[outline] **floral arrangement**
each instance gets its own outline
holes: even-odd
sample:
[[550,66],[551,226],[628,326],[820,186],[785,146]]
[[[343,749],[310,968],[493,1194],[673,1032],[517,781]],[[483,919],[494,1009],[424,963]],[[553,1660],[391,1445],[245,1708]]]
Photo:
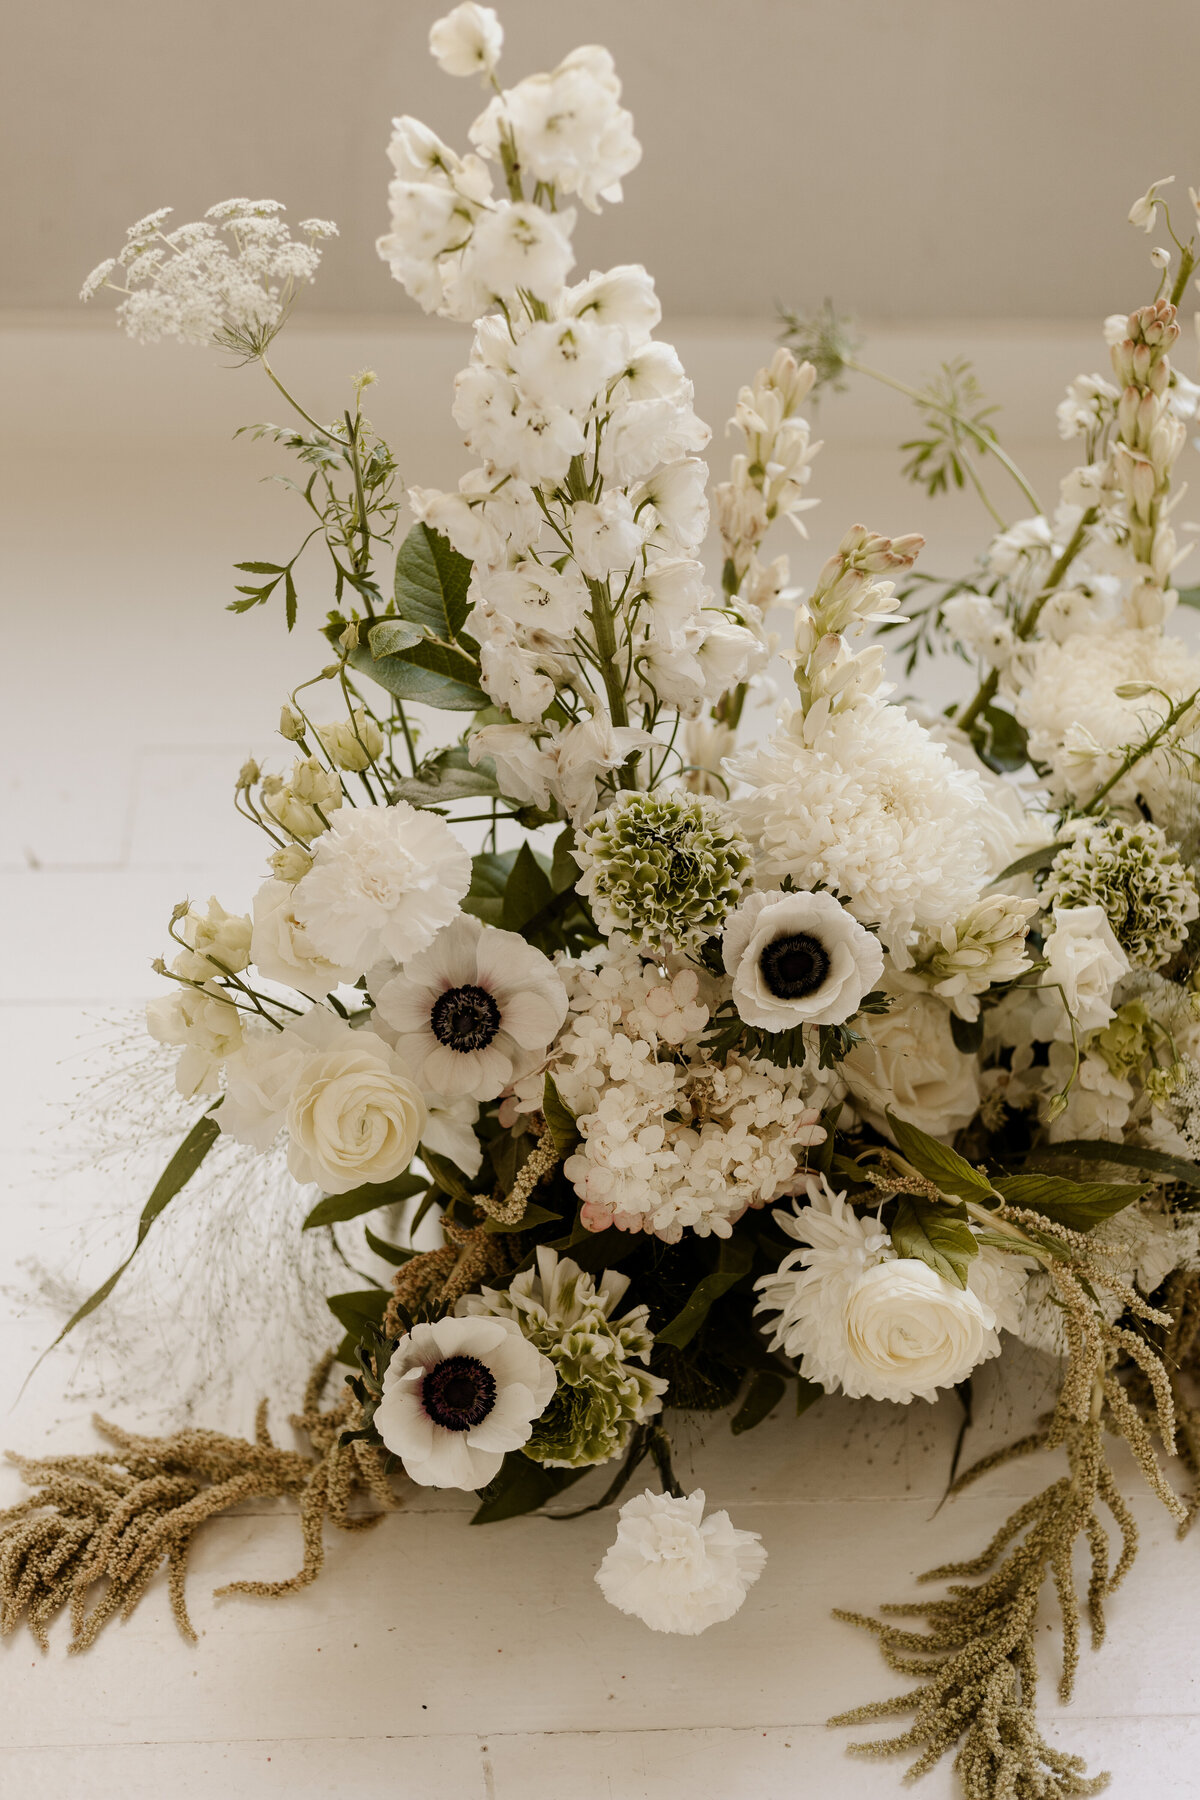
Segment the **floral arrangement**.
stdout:
[[[397,485],[393,457],[364,415],[365,372],[342,419],[322,424],[288,394],[268,355],[333,226],[309,220],[293,240],[275,203],[232,200],[180,229],[151,214],[84,289],[117,288],[128,333],[217,346],[263,368],[297,422],[255,427],[299,458],[308,537],[333,584],[321,669],[282,708],[290,766],[241,768],[235,804],[266,840],[268,875],[245,911],[179,904],[149,1032],[179,1052],[174,1079],[203,1108],[143,1214],[143,1235],[222,1134],[256,1157],[283,1143],[291,1179],[313,1189],[308,1228],[353,1231],[381,1275],[330,1300],[351,1374],[332,1414],[318,1410],[323,1368],[305,1406],[318,1460],[203,1434],[202,1446],[117,1437],[121,1516],[144,1509],[136,1546],[98,1524],[55,1459],[26,1468],[41,1496],[2,1528],[25,1545],[20,1595],[36,1631],[70,1598],[81,1642],[168,1557],[182,1624],[181,1557],[196,1519],[250,1490],[301,1493],[309,1580],[325,1514],[341,1524],[355,1483],[388,1504],[392,1479],[478,1491],[481,1523],[540,1507],[601,1465],[612,1504],[645,1465],[658,1481],[625,1503],[596,1580],[611,1604],[665,1633],[704,1631],[746,1603],[770,1547],[676,1483],[666,1422],[672,1408],[732,1412],[733,1432],[749,1431],[790,1394],[801,1413],[825,1391],[904,1404],[959,1391],[1012,1333],[1060,1362],[1057,1406],[1011,1453],[1058,1449],[1066,1464],[937,1599],[867,1620],[892,1667],[921,1685],[850,1718],[914,1712],[911,1727],[869,1751],[913,1750],[920,1771],[953,1747],[968,1800],[1095,1792],[1080,1763],[1047,1745],[1035,1722],[1034,1610],[1048,1578],[1062,1611],[1066,1694],[1079,1635],[1071,1550],[1084,1537],[1092,1562],[1084,1608],[1096,1636],[1137,1536],[1107,1459],[1110,1434],[1125,1439],[1150,1486],[1182,1526],[1196,1514],[1200,1416],[1189,1386],[1200,1323],[1200,844],[1200,657],[1169,629],[1177,602],[1173,479],[1200,393],[1172,362],[1196,248],[1175,233],[1159,182],[1130,216],[1166,233],[1148,303],[1105,321],[1109,371],[1073,382],[1058,419],[1083,456],[1048,512],[1002,447],[963,364],[913,394],[924,424],[909,470],[930,491],[972,483],[998,527],[975,570],[950,582],[915,572],[921,540],[850,527],[805,595],[763,545],[781,519],[801,531],[816,444],[803,409],[818,385],[866,372],[836,315],[788,319],[788,343],[736,398],[732,468],[712,493],[716,582],[702,559],[710,521],[704,426],[645,269],[623,264],[573,281],[575,209],[612,205],[641,154],[609,54],[596,46],[502,89],[496,14],[469,2],[432,27],[434,59],[491,90],[462,156],[412,117],[394,121],[385,261],[408,295],[472,334],[452,405],[471,463],[455,492]],[[888,641],[908,657],[955,647],[975,690],[938,718],[889,698]],[[290,630],[298,612],[297,556],[243,563],[236,612],[282,599]],[[188,1518],[143,1486],[189,1462]],[[1033,513],[1010,523],[986,485],[995,470]],[[791,673],[786,705],[763,672],[775,653]],[[113,1581],[98,1615],[80,1597],[101,1571]]]

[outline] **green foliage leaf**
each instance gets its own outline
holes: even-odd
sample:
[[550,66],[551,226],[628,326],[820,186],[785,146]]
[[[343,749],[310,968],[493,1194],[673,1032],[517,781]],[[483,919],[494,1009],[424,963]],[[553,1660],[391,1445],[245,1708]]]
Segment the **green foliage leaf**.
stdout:
[[521,1516],[539,1508],[589,1471],[585,1469],[550,1469],[526,1457],[519,1450],[507,1454],[498,1474],[481,1492],[481,1504],[470,1521],[472,1525],[481,1525]]
[[566,825],[555,840],[550,871],[550,882],[555,895],[575,887],[581,875],[581,869],[572,852],[576,834],[572,826]]
[[482,919],[486,923],[499,926],[502,918],[505,892],[518,852],[514,849],[502,852],[482,852],[472,859],[472,878],[470,888],[462,903],[462,910]]
[[972,743],[984,762],[996,772],[1005,773],[1020,769],[1028,760],[1027,733],[1009,710],[990,704],[981,709],[971,733]]
[[1200,1190],[1200,1165],[1172,1155],[1136,1145],[1085,1140],[1069,1140],[1046,1146],[1038,1152],[1039,1160],[1059,1157],[1111,1165],[1135,1167],[1163,1178]]
[[961,1209],[952,1209],[909,1195],[902,1195],[890,1228],[892,1243],[899,1256],[917,1258],[928,1264],[942,1278],[961,1288],[966,1288],[968,1264],[978,1252],[978,1245]]
[[1080,1182],[1053,1174],[1028,1173],[997,1178],[995,1186],[1008,1204],[1037,1211],[1057,1224],[1079,1231],[1088,1231],[1139,1199],[1147,1190],[1148,1183]]
[[552,1075],[548,1072],[545,1077],[543,1092],[543,1115],[559,1156],[564,1159],[572,1152],[579,1140],[579,1134],[576,1117],[562,1099]]
[[801,1416],[813,1405],[824,1396],[825,1390],[817,1383],[809,1380],[801,1375],[797,1375],[796,1415]]
[[940,1191],[953,1194],[960,1198],[985,1201],[992,1197],[992,1183],[953,1149],[889,1111],[886,1115],[891,1135],[904,1156],[918,1171],[936,1184]]
[[101,1306],[114,1289],[136,1255],[154,1222],[198,1170],[219,1135],[219,1127],[212,1107],[195,1122],[172,1155],[150,1194],[140,1215],[135,1244],[130,1254],[88,1299],[73,1314],[33,1367],[39,1366],[45,1355],[63,1341],[78,1324]]
[[950,1022],[952,1039],[956,1048],[964,1055],[972,1055],[978,1052],[982,1046],[984,1033],[983,1021],[981,1017],[971,1020],[964,1020],[956,1014],[951,1014]]
[[561,1224],[563,1215],[535,1203],[529,1202],[521,1219],[515,1223],[505,1223],[493,1218],[487,1219],[484,1228],[486,1234],[507,1234],[525,1231],[546,1223]]
[[679,1313],[656,1334],[656,1342],[682,1349],[692,1340],[707,1318],[713,1304],[748,1274],[753,1262],[754,1246],[744,1234],[724,1240],[721,1245],[717,1269],[702,1278]]
[[479,684],[478,663],[465,653],[423,640],[401,654],[375,658],[368,647],[361,645],[350,653],[348,660],[356,671],[368,676],[401,701],[421,702],[440,709],[475,712],[489,703]]
[[389,1291],[380,1287],[327,1296],[326,1304],[350,1337],[360,1339],[367,1331],[381,1329],[384,1315],[389,1298]]
[[739,1435],[751,1429],[763,1421],[780,1401],[786,1390],[786,1380],[782,1374],[772,1370],[758,1370],[752,1377],[745,1396],[731,1421],[732,1434]]
[[371,653],[376,660],[386,656],[400,653],[423,641],[424,633],[419,626],[407,620],[389,618],[372,625],[367,634]]
[[467,593],[472,567],[470,561],[455,551],[446,538],[423,523],[417,523],[409,532],[399,550],[395,567],[394,590],[397,609],[402,618],[414,622],[427,632],[444,640],[453,640],[460,632],[468,612]]
[[380,1207],[410,1198],[428,1187],[428,1181],[412,1174],[405,1173],[386,1183],[365,1184],[341,1194],[322,1197],[304,1221],[304,1229],[308,1230],[353,1219]]
[[458,799],[481,797],[499,797],[499,790],[491,760],[485,757],[477,768],[471,765],[465,745],[456,745],[421,763],[417,775],[399,780],[394,786],[394,796],[419,806],[445,806]]
[[505,889],[500,923],[505,930],[520,932],[530,919],[543,910],[554,898],[549,876],[527,841],[520,846]]
[[1004,868],[994,879],[992,885],[996,886],[1008,878],[1019,874],[1040,872],[1049,868],[1060,851],[1066,847],[1066,841],[1057,841],[1027,853]]
[[[421,1160],[429,1170],[439,1189],[454,1199],[473,1204],[475,1197],[465,1177],[452,1162],[422,1146],[420,1152]],[[414,1221],[413,1230],[417,1229]]]
[[366,1242],[374,1254],[394,1266],[401,1266],[412,1259],[417,1254],[414,1250],[393,1244],[379,1237],[368,1227],[364,1227]]

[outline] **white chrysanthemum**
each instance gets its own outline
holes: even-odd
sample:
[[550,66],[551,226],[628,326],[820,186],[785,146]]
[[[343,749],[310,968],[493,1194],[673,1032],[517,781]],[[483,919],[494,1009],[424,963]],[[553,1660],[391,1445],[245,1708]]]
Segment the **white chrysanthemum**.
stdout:
[[915,927],[937,929],[945,919],[967,910],[987,877],[983,819],[984,797],[978,780],[960,768],[920,725],[894,705],[862,705],[842,714],[793,713],[769,741],[731,759],[730,768],[752,790],[734,808],[744,831],[756,848],[761,881],[778,883],[786,877],[807,888],[823,884],[843,898],[861,923],[876,925],[885,944],[897,951]]
[[874,1217],[861,1217],[821,1178],[808,1178],[808,1204],[774,1214],[781,1227],[803,1247],[786,1255],[778,1270],[755,1284],[763,1296],[756,1311],[777,1314],[770,1346],[798,1359],[801,1374],[830,1391],[906,1404],[916,1397],[934,1401],[938,1391],[961,1382],[979,1363],[1000,1353],[999,1328],[1013,1329],[1026,1274],[1018,1260],[983,1247],[970,1262],[966,1289],[951,1284],[920,1259],[897,1257],[888,1234]]
[[376,998],[379,1014],[397,1032],[396,1048],[423,1087],[450,1097],[494,1098],[514,1079],[542,1061],[567,1012],[567,992],[549,959],[517,934],[482,924],[479,919],[463,914],[441,932],[430,946],[380,987]]
[[314,845],[314,868],[292,890],[291,914],[302,926],[314,954],[360,973],[387,957],[400,964],[429,945],[438,930],[454,918],[471,880],[471,857],[442,818],[401,801],[391,806],[345,809]]
[[[1029,733],[1030,759],[1050,767],[1050,789],[1057,799],[1087,802],[1122,763],[1127,746],[1140,744],[1163,720],[1168,704],[1200,690],[1200,658],[1178,638],[1124,626],[1103,634],[1076,634],[1059,643],[1040,641],[1031,653],[1012,699],[1016,716]],[[1195,749],[1195,723],[1186,719],[1192,735],[1167,742],[1142,759],[1110,790],[1109,803],[1116,807],[1130,807],[1141,795],[1157,822],[1169,828],[1194,813],[1190,763],[1182,761],[1178,744]],[[1145,691],[1120,695],[1116,689],[1145,683]]]
[[758,1534],[735,1528],[724,1510],[704,1518],[705,1493],[698,1489],[684,1498],[647,1490],[620,1508],[617,1537],[594,1577],[609,1603],[658,1631],[694,1635],[730,1617],[741,1607],[750,1586],[758,1579],[767,1558]]
[[[695,970],[684,967],[662,969],[610,944],[601,966],[559,965],[572,996],[572,1011],[550,1063],[561,1095],[576,1117],[583,1142],[563,1166],[582,1202],[581,1218],[588,1227],[650,1232],[669,1242],[678,1242],[684,1230],[727,1237],[748,1207],[763,1205],[791,1188],[799,1151],[824,1140],[816,1098],[821,1079],[808,1065],[786,1069],[733,1054],[718,1065],[697,1042],[710,1017]],[[523,1100],[536,1106],[536,1093]]]
[[383,1394],[373,1421],[386,1447],[401,1458],[408,1476],[419,1485],[470,1490],[481,1488],[498,1473],[505,1454],[528,1443],[535,1421],[553,1396],[557,1382],[553,1364],[524,1337],[515,1322],[494,1318],[446,1318],[418,1325],[397,1344],[383,1378]]

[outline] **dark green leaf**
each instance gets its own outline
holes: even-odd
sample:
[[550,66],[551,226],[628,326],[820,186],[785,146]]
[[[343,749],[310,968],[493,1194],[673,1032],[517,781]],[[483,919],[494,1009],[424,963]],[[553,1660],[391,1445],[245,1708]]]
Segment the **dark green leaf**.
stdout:
[[380,1329],[390,1295],[388,1290],[380,1287],[327,1296],[327,1306],[350,1336],[360,1338],[367,1329]]
[[505,891],[500,925],[506,930],[520,932],[523,926],[553,900],[554,896],[548,875],[527,841],[520,846]]
[[395,1245],[379,1237],[368,1227],[364,1227],[366,1241],[370,1249],[383,1260],[395,1266],[401,1266],[413,1258],[416,1253],[414,1250]]
[[455,638],[461,630],[468,611],[467,592],[473,565],[454,550],[446,538],[423,523],[418,523],[410,530],[397,555],[394,588],[397,609],[402,618],[411,620],[433,635],[446,641]]
[[1126,1143],[1099,1142],[1090,1140],[1069,1140],[1046,1146],[1038,1152],[1039,1160],[1060,1157],[1108,1164],[1114,1166],[1130,1166],[1200,1190],[1200,1165],[1165,1153]]
[[518,852],[514,849],[503,852],[483,852],[473,857],[471,886],[462,904],[462,909],[490,924],[499,925],[502,917],[505,891]]
[[1081,1182],[1050,1174],[1028,1173],[997,1178],[995,1186],[1008,1204],[1036,1211],[1056,1223],[1080,1231],[1087,1231],[1139,1199],[1147,1190],[1147,1183],[1125,1183]]
[[579,1132],[575,1116],[562,1100],[552,1075],[547,1073],[544,1080],[543,1099],[543,1116],[550,1131],[559,1157],[565,1159],[579,1142]]
[[386,656],[400,653],[423,641],[424,634],[420,626],[407,620],[386,619],[371,626],[368,631],[368,641],[372,656],[377,660]]
[[971,1021],[962,1019],[956,1014],[952,1014],[950,1020],[952,1038],[956,1048],[964,1055],[972,1055],[978,1052],[982,1045],[984,1032],[982,1017]]
[[1183,587],[1177,590],[1178,601],[1183,604],[1195,608],[1200,608],[1200,586]]
[[446,1158],[436,1154],[421,1146],[420,1158],[434,1178],[439,1188],[452,1198],[472,1204],[475,1197],[467,1184],[465,1176]]
[[400,701],[416,701],[442,709],[475,712],[489,703],[479,684],[479,665],[466,655],[436,643],[423,641],[401,654],[374,658],[368,647],[361,645],[350,653],[348,661],[355,670],[371,678]]
[[285,573],[285,615],[286,629],[290,632],[294,629],[297,618],[297,591],[290,566]]
[[551,887],[556,895],[570,888],[574,888],[580,878],[581,869],[572,852],[575,836],[573,826],[567,825],[555,839],[550,874]]
[[902,1195],[890,1228],[892,1243],[899,1256],[917,1258],[928,1264],[942,1278],[962,1288],[967,1286],[967,1265],[978,1252],[977,1242],[960,1209],[952,1209],[908,1195]]
[[824,1396],[825,1390],[817,1383],[811,1381],[801,1375],[797,1375],[796,1414],[801,1417],[813,1404]]
[[386,1205],[407,1199],[424,1190],[429,1185],[426,1180],[411,1174],[403,1174],[390,1182],[363,1185],[338,1195],[325,1196],[315,1206],[304,1221],[304,1229],[312,1229],[352,1219]]
[[516,1451],[508,1453],[497,1476],[481,1492],[481,1504],[470,1521],[473,1525],[481,1525],[521,1516],[539,1508],[589,1471],[585,1469],[549,1469]]
[[284,567],[270,562],[253,560],[235,563],[234,567],[242,571],[254,573],[279,575],[284,573]]
[[523,1231],[545,1223],[562,1224],[562,1214],[555,1212],[535,1203],[529,1202],[519,1222],[508,1224],[490,1217],[483,1228],[487,1234],[505,1234]]
[[683,1308],[656,1336],[656,1342],[684,1349],[705,1321],[713,1304],[748,1273],[753,1262],[754,1246],[746,1236],[736,1236],[722,1241],[717,1269],[700,1280]]
[[886,1115],[889,1131],[905,1158],[943,1192],[966,1198],[982,1201],[989,1199],[993,1191],[991,1181],[977,1171],[956,1151],[889,1111]]
[[746,1432],[762,1422],[779,1402],[786,1390],[786,1381],[782,1374],[771,1370],[759,1370],[753,1375],[745,1396],[731,1421],[731,1431],[736,1435]]
[[1021,768],[1028,760],[1027,733],[1010,712],[994,705],[987,705],[981,710],[971,734],[973,743],[984,761],[996,772],[1005,773]]

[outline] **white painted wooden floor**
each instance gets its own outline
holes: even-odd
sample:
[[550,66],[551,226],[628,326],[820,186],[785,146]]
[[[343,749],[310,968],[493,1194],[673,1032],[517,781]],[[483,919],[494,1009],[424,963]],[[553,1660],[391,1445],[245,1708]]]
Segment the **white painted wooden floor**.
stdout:
[[[767,1571],[735,1620],[694,1640],[659,1637],[607,1607],[590,1577],[614,1529],[611,1513],[570,1523],[531,1519],[474,1530],[464,1516],[468,1502],[419,1490],[370,1536],[329,1535],[328,1572],[307,1593],[274,1602],[209,1598],[219,1580],[290,1573],[299,1557],[296,1522],[274,1505],[211,1524],[198,1540],[191,1592],[198,1646],[183,1643],[159,1583],[127,1624],[79,1660],[67,1658],[61,1631],[43,1658],[26,1635],[1,1649],[0,1795],[257,1800],[259,1796],[360,1796],[360,1800],[866,1800],[897,1793],[903,1765],[846,1759],[829,1713],[894,1690],[871,1642],[829,1616],[913,1593],[912,1576],[930,1564],[978,1548],[1048,1466],[1011,1470],[933,1517],[957,1423],[954,1407],[851,1407],[829,1399],[799,1421],[776,1415],[749,1438],[733,1441],[724,1419],[676,1429],[684,1478],[704,1485],[712,1502],[764,1535]],[[184,1368],[180,1333],[163,1330],[155,1387],[133,1392],[114,1378],[104,1345],[49,1358],[22,1397],[16,1393],[57,1318],[46,1302],[46,1270],[61,1275],[60,1302],[107,1272],[142,1200],[153,1144],[130,1145],[130,1166],[80,1167],[93,1128],[69,1113],[79,1079],[102,1066],[103,1022],[155,991],[147,962],[161,947],[170,904],[187,892],[242,905],[255,884],[260,851],[225,803],[232,772],[247,750],[267,751],[284,690],[315,666],[316,599],[287,641],[275,619],[234,620],[222,611],[233,560],[290,547],[296,523],[276,490],[251,479],[272,459],[227,443],[233,424],[272,409],[239,377],[172,352],[139,354],[114,337],[0,333],[5,391],[17,397],[0,546],[10,684],[0,715],[5,738],[0,1160],[0,1443],[35,1450],[89,1444],[89,1390],[123,1423],[160,1426],[196,1370]],[[1200,1714],[1194,1622],[1200,1595],[1200,1540],[1177,1546],[1167,1519],[1128,1482],[1146,1539],[1128,1588],[1112,1603],[1109,1644],[1086,1658],[1074,1706],[1062,1710],[1046,1689],[1051,1731],[1113,1772],[1115,1795],[1190,1800],[1199,1790]],[[899,487],[889,447],[905,425],[887,412],[828,406],[819,425],[832,445],[813,486],[828,502],[814,518],[811,565],[853,518],[897,531],[931,520],[933,568],[963,556],[976,536],[965,510],[931,514]],[[446,478],[454,446],[433,401],[442,403],[459,347],[436,335],[415,347],[396,334],[381,347],[332,338],[297,339],[290,362],[332,396],[330,371],[371,359],[389,375],[379,422],[398,433],[405,467],[415,478]],[[703,406],[719,420],[729,391],[769,348],[769,334],[679,334]],[[1037,1407],[1045,1371],[1017,1362],[991,1370],[974,1448],[1018,1430]],[[245,1429],[262,1371],[249,1365],[232,1396],[202,1382],[197,1416]],[[1063,377],[1100,359],[1067,335],[1037,339],[1028,353],[1040,371]],[[1062,462],[1050,441],[1029,444],[1029,463],[1047,475]],[[953,1793],[947,1768],[919,1790],[937,1800]],[[0,1471],[0,1503],[21,1488],[10,1470]],[[298,1383],[305,1366],[298,1327],[291,1353]],[[171,436],[172,409],[187,406],[190,422]],[[1033,438],[1026,404],[1014,400],[1022,435]],[[1053,1669],[1057,1635],[1048,1626],[1045,1661]]]

